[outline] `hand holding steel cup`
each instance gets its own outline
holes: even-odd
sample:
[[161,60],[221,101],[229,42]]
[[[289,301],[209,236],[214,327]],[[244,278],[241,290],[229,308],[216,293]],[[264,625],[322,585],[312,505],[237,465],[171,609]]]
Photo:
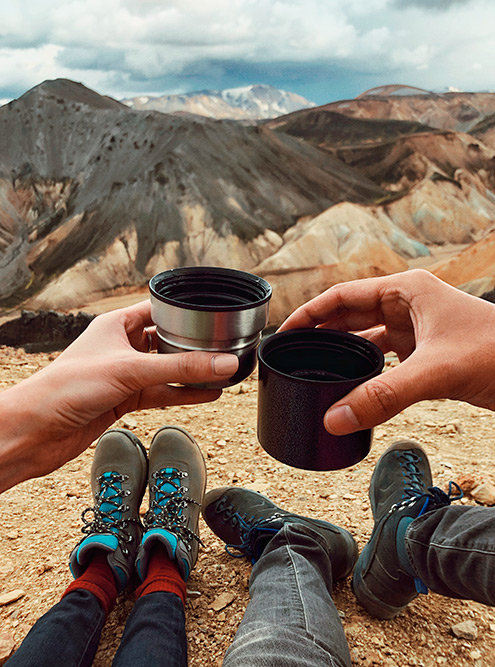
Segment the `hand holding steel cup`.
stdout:
[[261,337],[261,333],[268,321],[268,305],[272,292],[270,284],[262,278],[243,271],[218,267],[181,267],[159,273],[150,280],[151,316],[157,328],[158,353],[170,353],[196,350],[235,354],[239,359],[239,369],[229,380],[202,386],[206,388],[221,388],[239,383],[254,370],[256,363],[256,353]]
[[290,329],[267,337],[259,346],[258,438],[264,450],[276,459],[293,467],[311,470],[333,470],[351,466],[363,459],[370,450],[372,433],[369,429],[342,436],[332,435],[325,430],[323,420],[327,409],[358,385],[379,374],[383,370],[384,358],[380,349],[368,340],[353,334],[321,328]]

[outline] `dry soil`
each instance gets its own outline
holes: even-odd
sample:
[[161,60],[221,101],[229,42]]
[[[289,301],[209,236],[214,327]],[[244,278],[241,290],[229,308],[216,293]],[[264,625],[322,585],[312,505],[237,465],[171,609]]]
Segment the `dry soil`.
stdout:
[[[429,454],[436,484],[445,488],[449,480],[460,480],[468,488],[481,481],[495,482],[490,456],[495,446],[495,414],[465,404],[447,401],[424,402],[411,407],[375,430],[372,451],[365,460],[351,468],[336,472],[318,473],[292,469],[272,459],[262,449],[256,439],[257,380],[255,374],[239,386],[226,390],[218,401],[204,405],[148,410],[125,417],[117,424],[131,429],[148,445],[155,430],[164,424],[182,425],[192,433],[202,448],[208,466],[208,490],[221,485],[242,485],[266,494],[284,508],[337,523],[351,531],[362,548],[369,537],[373,523],[367,491],[373,467],[381,453],[396,439],[413,438],[423,445]],[[49,476],[25,482],[0,496],[0,596],[18,589],[19,599],[0,607],[0,632],[18,646],[36,619],[56,603],[71,580],[67,557],[80,536],[80,514],[90,503],[89,473],[93,452],[93,447]],[[418,598],[393,621],[376,621],[357,604],[347,580],[336,585],[334,596],[350,645],[353,664],[361,666],[382,665],[388,667],[452,665],[495,666],[495,610],[473,602],[448,599],[431,593]],[[249,562],[229,557],[219,539],[201,522],[201,533],[204,544],[197,565],[188,582],[187,623],[190,663],[192,667],[220,666],[248,602]],[[0,348],[0,387],[6,388],[47,364],[56,355],[30,354],[9,348]],[[95,667],[109,667],[134,600],[132,591],[122,594],[104,629]],[[475,624],[477,638],[455,638],[451,628],[467,620]],[[475,504],[469,495],[460,502]]]

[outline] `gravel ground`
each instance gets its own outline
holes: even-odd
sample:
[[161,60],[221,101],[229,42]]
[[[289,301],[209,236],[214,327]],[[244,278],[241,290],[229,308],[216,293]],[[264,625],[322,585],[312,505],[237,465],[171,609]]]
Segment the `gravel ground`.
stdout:
[[[198,440],[208,465],[208,488],[236,484],[260,491],[285,508],[337,523],[351,531],[362,549],[372,530],[372,518],[367,491],[373,467],[381,453],[396,439],[413,438],[427,448],[436,484],[445,488],[450,479],[461,481],[466,490],[480,482],[495,483],[488,456],[495,446],[495,414],[458,402],[438,401],[420,403],[408,409],[375,430],[372,451],[362,463],[338,472],[318,473],[288,468],[269,457],[261,448],[256,439],[256,375],[251,376],[244,384],[225,391],[220,399],[212,404],[142,411],[128,416],[116,424],[132,429],[148,446],[154,433],[163,424],[182,425]],[[0,496],[0,596],[18,590],[18,600],[0,606],[0,646],[18,646],[36,619],[57,602],[71,579],[67,564],[70,551],[80,537],[80,514],[90,501],[89,473],[93,452],[93,447],[49,476],[22,484]],[[488,667],[495,666],[495,610],[476,603],[443,598],[432,593],[417,599],[393,621],[378,621],[367,615],[354,599],[348,580],[338,583],[334,595],[350,645],[353,664],[365,667],[376,665],[390,667],[446,665]],[[222,544],[202,521],[200,531],[205,545],[188,583],[187,630],[191,667],[218,666],[233,638],[248,600],[249,562],[229,557]],[[109,667],[134,600],[132,591],[122,594],[104,629],[94,666]],[[30,354],[9,348],[0,348],[0,387],[7,387],[47,364],[54,355]],[[452,627],[470,620],[473,633],[469,639],[453,636]],[[476,504],[470,494],[462,502]]]

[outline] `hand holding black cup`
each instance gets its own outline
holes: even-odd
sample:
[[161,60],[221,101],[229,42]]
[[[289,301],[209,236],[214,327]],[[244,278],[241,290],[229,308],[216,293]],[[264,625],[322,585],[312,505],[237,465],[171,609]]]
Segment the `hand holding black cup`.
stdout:
[[334,436],[326,431],[323,424],[324,415],[330,406],[339,400],[358,385],[379,374],[383,370],[384,358],[380,349],[368,340],[350,333],[320,328],[289,330],[274,334],[263,341],[258,350],[259,373],[258,408],[258,438],[265,451],[278,460],[290,466],[311,470],[333,470],[351,466],[363,459],[370,450],[372,433],[370,429],[343,436]]

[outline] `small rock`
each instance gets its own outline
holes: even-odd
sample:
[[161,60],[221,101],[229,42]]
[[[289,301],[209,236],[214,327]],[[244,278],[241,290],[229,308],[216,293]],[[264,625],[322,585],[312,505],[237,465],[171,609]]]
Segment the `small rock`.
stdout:
[[10,563],[3,563],[0,567],[0,577],[2,577],[6,576],[10,574],[14,571],[14,566]]
[[482,654],[481,653],[478,649],[474,649],[469,654],[472,660],[478,660],[480,659]]
[[235,598],[234,594],[230,592],[224,592],[217,597],[210,606],[210,609],[213,609],[215,611],[219,611],[225,608],[231,604]]
[[459,623],[451,627],[452,634],[458,638],[470,640],[475,640],[478,635],[478,630],[476,624],[472,621],[468,620]]
[[25,592],[21,589],[16,589],[9,592],[0,595],[0,606],[6,605],[16,601],[25,595]]
[[201,591],[187,589],[187,596],[190,597],[197,597],[201,596]]
[[224,457],[221,457],[217,459],[217,461],[218,463],[224,465],[228,463],[228,459]]
[[266,493],[267,489],[267,484],[264,482],[260,481],[257,481],[250,483],[247,485],[250,490],[253,490],[258,492],[259,493]]
[[6,532],[6,537],[9,539],[13,540],[17,539],[20,535],[18,531],[16,530],[15,530],[7,533]]
[[482,483],[478,486],[472,490],[471,494],[474,499],[479,503],[486,506],[491,506],[495,505],[495,485],[488,481]]
[[460,435],[464,434],[465,430],[465,429],[462,423],[458,420],[452,420],[446,425],[449,426],[453,426],[455,429]]
[[456,480],[457,483],[463,491],[466,494],[471,492],[478,484],[475,478],[472,474],[467,474],[460,477]]
[[220,439],[216,441],[216,444],[220,446],[225,446],[227,443],[225,439]]
[[48,561],[41,564],[37,567],[37,573],[41,575],[42,574],[53,569],[55,565],[56,564],[52,561]]
[[137,422],[134,418],[129,415],[124,415],[121,419],[121,421],[125,428],[133,429],[137,427]]
[[7,631],[0,632],[0,665],[4,665],[13,652],[15,647],[15,641],[13,636]]
[[358,651],[354,648],[353,647],[350,651],[350,655],[352,664],[360,664],[360,656]]
[[78,488],[71,488],[66,491],[66,495],[69,497],[81,498],[81,490]]

